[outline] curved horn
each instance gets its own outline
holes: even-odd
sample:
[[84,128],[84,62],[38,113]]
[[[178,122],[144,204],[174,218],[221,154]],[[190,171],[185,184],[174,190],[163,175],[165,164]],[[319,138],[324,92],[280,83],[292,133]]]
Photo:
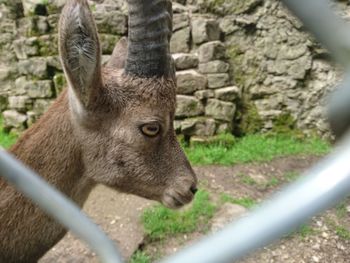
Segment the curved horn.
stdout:
[[172,31],[172,14],[171,1],[167,0],[128,0],[129,17],[128,52],[125,69],[128,74],[135,75],[140,77],[169,76],[173,75],[169,43]]

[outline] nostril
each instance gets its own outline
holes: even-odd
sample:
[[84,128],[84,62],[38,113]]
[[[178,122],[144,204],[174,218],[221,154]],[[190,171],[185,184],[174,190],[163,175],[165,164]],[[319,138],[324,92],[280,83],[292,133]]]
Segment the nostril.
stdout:
[[190,189],[190,191],[194,194],[198,191],[197,187],[194,185],[192,185]]

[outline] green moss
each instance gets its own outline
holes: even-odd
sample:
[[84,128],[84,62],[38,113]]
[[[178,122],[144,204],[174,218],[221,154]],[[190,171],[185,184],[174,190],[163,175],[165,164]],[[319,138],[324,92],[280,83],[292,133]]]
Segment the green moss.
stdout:
[[305,138],[305,134],[299,129],[296,126],[296,121],[293,116],[289,113],[283,113],[278,116],[274,121],[273,119],[273,125],[272,130],[268,133],[275,134],[285,134],[290,135],[296,138],[301,138],[299,139]]
[[56,34],[51,34],[53,35],[44,35],[39,37],[37,43],[39,50],[39,54],[42,56],[50,56],[57,55],[58,51],[58,39]]
[[60,74],[56,74],[53,78],[55,90],[57,95],[63,90],[67,83],[66,84],[66,80],[64,74],[58,73]]
[[259,115],[258,111],[256,107],[253,103],[246,103],[248,104],[244,104],[242,110],[241,115],[241,119],[239,127],[240,132],[243,134],[254,134],[260,132],[263,127],[263,121]]
[[228,47],[226,52],[229,58],[229,61],[231,65],[230,70],[231,68],[231,75],[232,75],[236,85],[243,87],[245,83],[246,79],[246,75],[244,71],[243,72],[242,67],[236,66],[242,64],[243,56],[243,52],[239,45],[230,45],[232,46]]
[[101,46],[102,52],[104,54],[112,54],[114,48],[116,44],[120,38],[120,36],[113,35],[109,34],[99,34]]

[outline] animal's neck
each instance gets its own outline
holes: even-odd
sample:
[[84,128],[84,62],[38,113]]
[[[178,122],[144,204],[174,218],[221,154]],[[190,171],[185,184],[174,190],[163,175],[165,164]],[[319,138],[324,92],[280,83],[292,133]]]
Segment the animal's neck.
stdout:
[[43,177],[50,183],[67,195],[79,204],[82,205],[94,184],[88,179],[83,177],[84,170],[84,166],[81,160],[81,150],[79,144],[74,136],[73,127],[71,120],[69,109],[67,92],[65,90],[50,108],[47,113],[40,118],[37,123],[25,132],[14,146],[10,150],[15,156]]

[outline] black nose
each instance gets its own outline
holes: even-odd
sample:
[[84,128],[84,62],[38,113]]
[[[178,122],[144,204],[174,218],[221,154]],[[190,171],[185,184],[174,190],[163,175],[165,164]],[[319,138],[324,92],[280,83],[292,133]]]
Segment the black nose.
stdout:
[[192,187],[191,185],[190,191],[194,194],[199,190],[197,188],[194,184]]

